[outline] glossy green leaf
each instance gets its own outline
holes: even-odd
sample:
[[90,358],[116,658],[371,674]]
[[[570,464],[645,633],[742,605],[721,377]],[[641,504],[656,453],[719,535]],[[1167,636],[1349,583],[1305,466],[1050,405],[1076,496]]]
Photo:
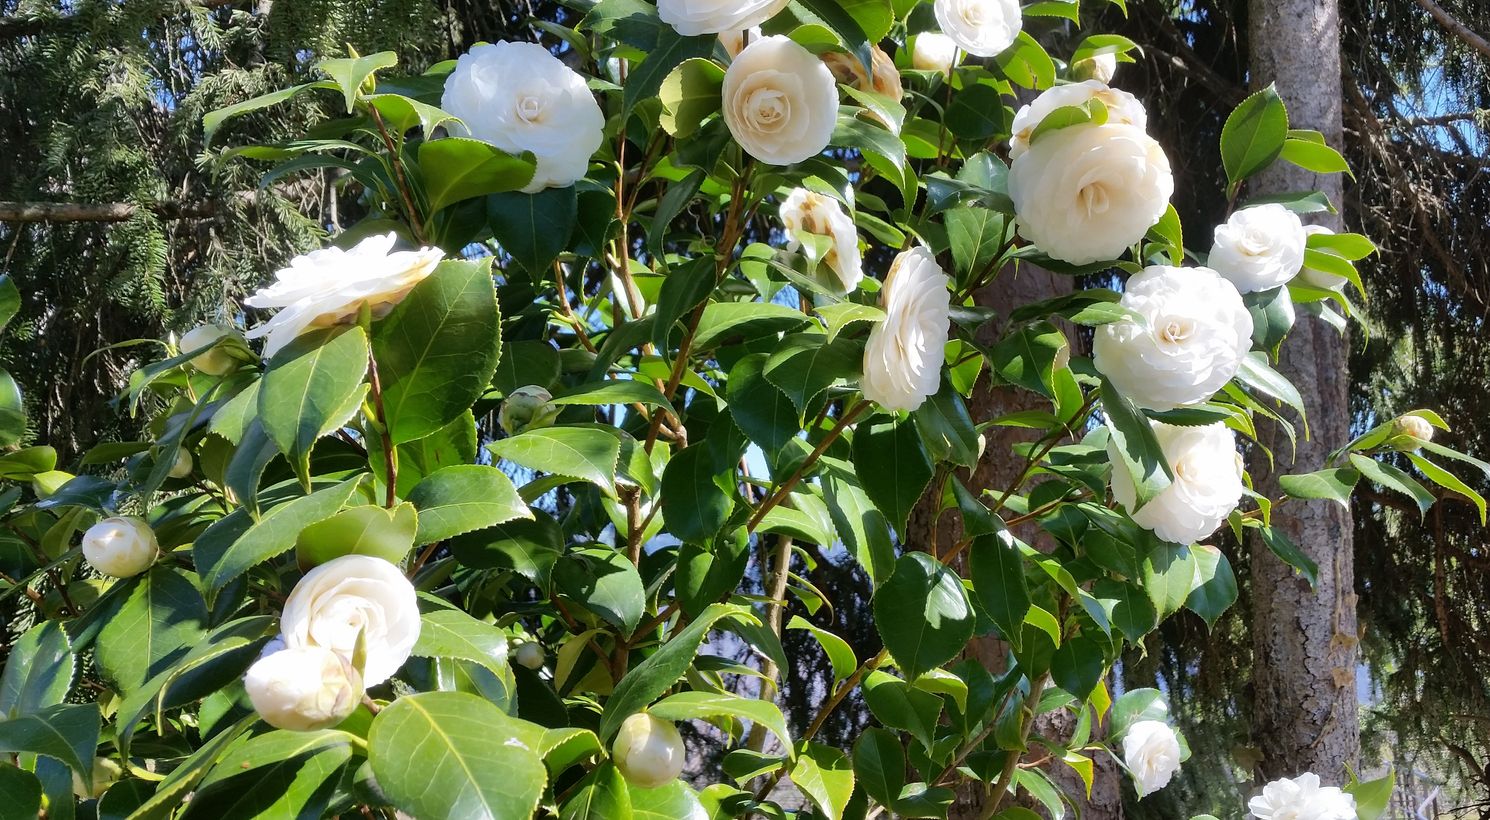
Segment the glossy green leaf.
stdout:
[[576,791],[560,807],[559,820],[630,820],[633,816],[630,794],[627,783],[615,766],[607,760],[589,773],[579,783]]
[[456,465],[441,469],[425,477],[409,494],[409,500],[419,511],[416,545],[429,544],[517,519],[531,519],[534,515],[523,502],[510,478],[498,468],[481,465]]
[[966,591],[957,575],[925,553],[913,552],[901,556],[891,577],[877,590],[873,600],[876,628],[897,664],[908,678],[914,678],[954,658],[972,637],[975,619]]
[[825,334],[804,333],[787,336],[777,345],[764,364],[762,372],[766,380],[778,387],[792,400],[800,412],[804,412],[811,401],[829,387],[857,377],[862,369],[863,348],[859,341],[841,337],[830,342]]
[[377,71],[396,66],[398,62],[397,52],[385,51],[365,56],[358,56],[321,60],[316,67],[332,79],[343,92],[347,113],[352,113],[355,109],[355,104],[366,83]]
[[159,566],[129,582],[134,586],[117,613],[104,625],[97,642],[96,657],[107,678],[122,691],[126,692],[142,685],[187,653],[205,635],[208,616],[206,603],[197,587],[176,569]]
[[314,331],[295,339],[274,355],[262,380],[258,398],[258,415],[266,433],[280,451],[290,458],[304,484],[308,483],[310,450],[317,440],[342,426],[356,413],[365,390],[364,379],[368,365],[369,348],[367,335],[358,327]]
[[321,815],[329,806],[339,785],[336,777],[352,757],[355,736],[339,731],[292,732],[280,730],[254,736],[231,746],[203,779],[193,794],[183,818],[268,817],[304,817]]
[[457,692],[430,692],[399,697],[375,717],[368,738],[369,756],[379,787],[395,806],[416,817],[458,817],[476,820],[502,820],[531,817],[544,791],[548,776],[541,757],[513,731],[514,720],[501,712],[498,707],[474,695]]
[[745,698],[730,694],[699,691],[687,691],[670,696],[651,706],[647,711],[654,716],[669,721],[706,720],[722,717],[740,718],[764,726],[777,736],[784,748],[791,748],[791,737],[781,711],[774,703],[754,698]]
[[1221,139],[1221,151],[1223,166],[1233,187],[1271,164],[1281,152],[1288,135],[1289,124],[1287,111],[1275,88],[1270,86],[1248,97],[1229,115],[1223,127]]
[[531,153],[514,156],[482,141],[459,137],[446,137],[421,143],[418,150],[418,164],[423,177],[430,213],[437,212],[453,204],[472,198],[522,189],[532,181],[537,162]]
[[929,485],[933,474],[933,466],[912,423],[907,421],[898,423],[859,424],[855,430],[852,450],[855,470],[864,493],[884,515],[896,532],[904,535],[911,510]]
[[487,448],[495,455],[536,471],[594,483],[610,494],[614,494],[615,473],[620,451],[620,440],[612,430],[598,427],[555,427],[526,431],[516,436],[491,443]]
[[75,663],[69,638],[59,622],[48,620],[33,625],[10,646],[0,678],[0,719],[38,712],[44,708],[61,704],[69,691],[74,673]]
[[659,122],[667,132],[678,138],[687,138],[694,134],[703,120],[720,111],[724,70],[711,60],[700,58],[693,58],[684,61],[670,72],[659,89],[659,98],[665,110]]
[[803,792],[823,816],[831,820],[841,820],[853,794],[855,779],[851,760],[844,753],[833,747],[818,743],[806,743],[790,772],[791,781]]
[[706,442],[689,446],[673,455],[663,472],[661,483],[661,505],[668,531],[680,540],[691,543],[706,544],[711,542],[724,526],[733,507],[731,496],[715,480],[718,475],[729,476],[729,470],[720,470],[710,445]]
[[66,704],[46,707],[31,713],[16,716],[0,722],[0,753],[43,755],[58,760],[74,771],[86,783],[91,783],[95,751],[99,742],[100,720],[99,707],[94,703],[80,705]]
[[335,513],[350,499],[363,479],[359,477],[318,489],[309,495],[296,498],[267,510],[257,521],[245,510],[240,509],[217,521],[198,537],[192,551],[204,586],[211,596],[253,566],[286,552],[294,546],[296,538],[304,528]]
[[296,540],[297,562],[301,568],[308,569],[346,555],[367,555],[381,558],[392,563],[401,563],[412,549],[418,525],[418,514],[412,504],[405,502],[390,508],[374,505],[363,505],[351,507],[310,525],[301,531]]
[[372,346],[382,386],[382,404],[393,443],[402,443],[426,437],[458,419],[484,391],[494,375],[500,353],[500,317],[488,259],[480,261],[448,261],[440,263],[385,319],[375,325]]
[[487,668],[510,687],[514,685],[508,659],[509,644],[506,635],[497,627],[479,620],[461,611],[452,609],[441,609],[422,614],[420,634],[411,654],[418,657],[455,658],[472,662]]
[[601,546],[570,551],[559,559],[552,571],[554,593],[563,596],[575,605],[588,610],[621,629],[624,635],[631,635],[640,621],[645,603],[643,583],[636,569],[622,552]]
[[534,280],[545,280],[553,275],[551,268],[555,260],[567,247],[578,217],[578,202],[575,189],[571,187],[551,188],[535,193],[516,192],[496,193],[487,198],[487,221],[500,247]]
[[882,805],[891,807],[898,798],[905,783],[906,759],[900,741],[894,734],[880,727],[871,727],[864,730],[853,746],[852,764],[857,783],[864,789],[867,794]]
[[1024,573],[1023,558],[1017,543],[1006,530],[976,537],[970,548],[970,575],[975,593],[983,609],[998,627],[1007,640],[1016,646],[1021,643],[1022,626],[1031,604],[1027,580]]

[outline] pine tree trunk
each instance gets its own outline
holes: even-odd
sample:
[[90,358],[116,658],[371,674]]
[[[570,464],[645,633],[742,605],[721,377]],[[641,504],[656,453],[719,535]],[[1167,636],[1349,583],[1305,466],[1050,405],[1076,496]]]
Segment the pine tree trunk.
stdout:
[[[1359,729],[1355,686],[1358,636],[1353,573],[1352,530],[1349,512],[1334,503],[1291,501],[1274,510],[1273,521],[1319,565],[1319,583],[1315,589],[1253,537],[1251,557],[1254,659],[1253,735],[1262,755],[1259,774],[1264,781],[1312,770],[1327,782],[1342,783],[1346,766],[1355,766],[1359,752]],[[1334,147],[1343,144],[1339,0],[1250,0],[1249,55],[1254,86],[1274,83],[1288,107],[1292,127],[1319,130]],[[1260,432],[1278,460],[1275,469],[1257,452],[1250,464],[1260,492],[1278,498],[1277,474],[1320,470],[1328,451],[1349,439],[1347,338],[1317,319],[1301,316],[1282,351],[1280,370],[1298,386],[1306,403],[1311,439],[1300,442],[1294,458],[1287,438],[1276,427]],[[1323,191],[1337,204],[1343,202],[1341,176],[1320,176],[1281,162],[1249,185],[1249,196],[1315,189]],[[1319,220],[1320,224],[1338,229],[1338,219]]]

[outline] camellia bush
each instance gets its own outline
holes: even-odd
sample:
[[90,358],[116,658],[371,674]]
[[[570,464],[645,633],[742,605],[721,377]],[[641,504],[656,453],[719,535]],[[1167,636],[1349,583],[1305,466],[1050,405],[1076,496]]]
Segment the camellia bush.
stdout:
[[[1303,436],[1300,393],[1270,365],[1294,321],[1348,322],[1370,240],[1303,224],[1332,206],[1318,193],[1252,198],[1247,180],[1276,161],[1333,174],[1346,164],[1315,132],[1292,130],[1278,94],[1264,88],[1230,114],[1220,144],[1234,210],[1209,247],[1184,248],[1170,166],[1138,100],[1109,83],[1142,49],[1122,37],[1094,33],[1053,57],[1022,26],[1031,15],[1079,20],[1077,3],[1000,0],[574,0],[584,18],[573,28],[536,22],[546,43],[492,43],[408,77],[393,52],[322,60],[322,79],[212,112],[204,124],[218,162],[262,163],[267,186],[309,171],[332,171],[366,217],[274,274],[233,320],[128,352],[142,359],[118,405],[141,420],[148,439],[99,445],[64,472],[48,447],[10,448],[2,457],[4,602],[19,614],[0,685],[0,803],[50,817],[320,817],[510,818],[945,817],[956,792],[979,795],[985,816],[1028,819],[1030,802],[1060,818],[1066,798],[1032,758],[1057,761],[1090,786],[1097,757],[1112,755],[1144,796],[1163,788],[1189,755],[1156,689],[1111,693],[1104,682],[1119,653],[1184,608],[1213,623],[1238,595],[1232,567],[1210,540],[1260,538],[1307,579],[1317,570],[1270,520],[1276,504],[1343,503],[1363,479],[1430,506],[1443,488],[1486,506],[1444,463],[1484,464],[1431,441],[1444,422],[1425,409],[1385,422],[1344,443],[1317,472],[1282,477],[1286,498],[1254,493],[1243,460],[1261,426]],[[852,557],[873,583],[873,620],[884,650],[862,658],[834,631],[833,596],[792,569],[806,545]],[[1386,803],[1381,784],[1327,783],[1303,772],[1269,785],[1248,807],[1256,818],[1373,818]],[[805,662],[782,651],[782,628],[810,632],[832,667],[810,725],[790,726],[770,695]],[[302,141],[233,146],[233,118],[266,115],[293,96],[320,101],[327,115]],[[1000,284],[1033,266],[1090,286],[1044,302],[1010,305]],[[820,728],[851,697],[866,704],[873,722],[842,749],[822,742]],[[713,723],[723,766],[690,770],[678,724]],[[916,504],[948,511],[959,532],[949,549],[909,527]],[[970,397],[994,387],[1021,393],[1028,409],[984,418]],[[981,458],[1010,460],[1016,480],[981,487],[968,477]],[[1007,672],[964,657],[973,640],[1007,646]],[[1012,452],[986,452],[989,431],[1012,426],[1029,434]]]

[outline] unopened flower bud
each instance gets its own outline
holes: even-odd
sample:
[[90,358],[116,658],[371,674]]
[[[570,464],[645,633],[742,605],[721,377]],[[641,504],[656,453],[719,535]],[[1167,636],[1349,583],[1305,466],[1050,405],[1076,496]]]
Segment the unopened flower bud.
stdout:
[[520,665],[531,670],[538,670],[543,668],[546,658],[546,654],[541,645],[534,642],[525,642],[517,646],[513,656],[514,660]]
[[553,397],[546,389],[532,384],[515,390],[506,397],[499,411],[498,422],[502,429],[510,435],[515,435],[527,429],[545,426],[551,422],[557,414],[557,409],[547,406]]
[[131,577],[147,570],[156,560],[159,550],[157,539],[153,531],[145,521],[132,517],[111,517],[103,520],[89,528],[83,536],[82,551],[89,564],[102,574],[119,578]]
[[261,658],[250,667],[244,678],[244,684],[254,709],[264,721],[277,728],[295,731],[310,731],[334,727],[354,711],[363,694],[362,682],[356,671],[331,650],[317,646],[301,646],[278,651]]
[[1071,79],[1078,81],[1094,80],[1110,85],[1118,67],[1117,55],[1113,53],[1104,53],[1078,61],[1071,66]]
[[190,452],[183,448],[179,448],[177,452],[174,463],[171,468],[168,474],[170,478],[179,479],[187,478],[191,475],[194,468],[194,460]]
[[221,376],[236,370],[242,362],[226,348],[230,341],[225,344],[222,340],[236,340],[246,347],[241,335],[234,329],[216,325],[201,325],[189,331],[182,336],[179,344],[182,352],[187,353],[211,346],[191,359],[190,364],[199,371],[208,375]]
[[1418,443],[1430,442],[1434,434],[1434,427],[1430,422],[1420,416],[1412,415],[1403,415],[1394,420],[1393,431],[1394,436],[1406,436],[1418,442],[1410,445],[1407,449],[1416,449]]
[[640,788],[657,788],[672,782],[681,774],[686,759],[682,738],[673,724],[646,713],[630,715],[623,723],[612,747],[613,760],[624,778],[630,783]]
[[72,772],[73,789],[74,795],[83,799],[95,799],[100,798],[108,787],[119,778],[122,773],[122,767],[112,759],[103,757],[95,757],[92,769],[92,789],[90,790],[76,771]]

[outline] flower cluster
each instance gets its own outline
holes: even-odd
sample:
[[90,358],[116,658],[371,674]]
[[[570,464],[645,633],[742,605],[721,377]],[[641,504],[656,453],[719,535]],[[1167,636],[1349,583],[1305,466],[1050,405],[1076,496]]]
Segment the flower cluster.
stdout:
[[[333,559],[307,572],[286,599],[281,619],[281,631],[276,650],[267,653],[249,669],[244,682],[256,711],[271,725],[296,731],[331,727],[345,718],[359,704],[364,686],[376,686],[390,678],[409,657],[422,628],[414,589],[402,572],[386,559],[354,554]],[[363,668],[354,667],[360,653]]]

